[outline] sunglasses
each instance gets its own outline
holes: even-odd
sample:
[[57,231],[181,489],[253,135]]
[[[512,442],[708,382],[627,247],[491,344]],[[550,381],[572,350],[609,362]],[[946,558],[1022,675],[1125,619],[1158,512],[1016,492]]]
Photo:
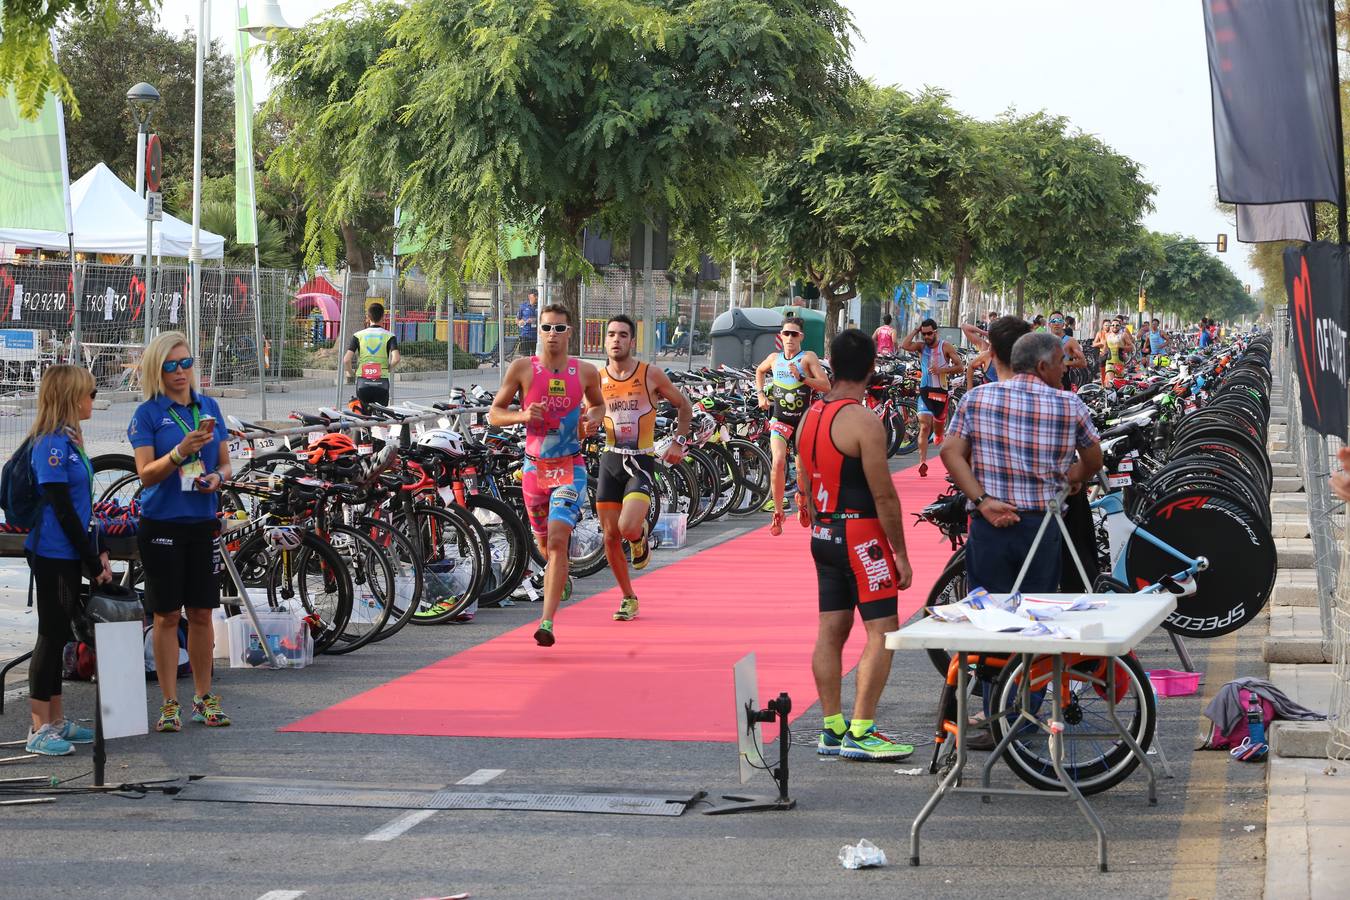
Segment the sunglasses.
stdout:
[[166,360],[162,365],[162,369],[164,373],[172,373],[181,369],[185,371],[191,369],[194,364],[194,358],[190,356],[177,360]]
[[780,331],[780,335],[784,337],[793,337],[800,338],[803,334],[801,331],[792,330],[788,331]]
[[1061,324],[1059,325],[1065,324],[1065,320],[1061,318],[1052,318],[1048,320],[1049,324]]
[[920,335],[926,338],[935,336],[936,332],[934,331],[920,331]]
[[540,331],[546,333],[565,333],[570,330],[571,325],[562,323],[545,323],[538,326]]

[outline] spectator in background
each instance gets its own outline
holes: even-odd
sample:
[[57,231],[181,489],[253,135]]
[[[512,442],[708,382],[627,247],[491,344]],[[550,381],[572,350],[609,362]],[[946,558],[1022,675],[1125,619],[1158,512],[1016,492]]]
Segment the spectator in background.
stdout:
[[356,385],[356,395],[361,404],[374,403],[385,405],[389,404],[392,369],[400,360],[401,356],[395,336],[384,327],[385,307],[380,303],[370,303],[367,310],[368,326],[352,336],[343,360],[344,369],[350,369]]
[[887,314],[882,316],[882,324],[874,332],[873,337],[878,355],[889,355],[894,354],[896,345],[896,333],[892,325],[892,316]]
[[521,305],[518,312],[517,323],[519,330],[519,338],[517,348],[517,354],[522,357],[534,356],[536,350],[538,309],[538,291],[532,288],[528,293],[527,298]]
[[1350,502],[1350,446],[1344,446],[1337,451],[1337,458],[1342,470],[1332,475],[1330,480],[1333,493],[1339,498],[1344,501]]
[[1074,316],[1070,315],[1066,315],[1065,318],[1066,325],[1065,326],[1064,333],[1071,337],[1075,337],[1076,320]]
[[1046,320],[1045,315],[1037,314],[1032,321],[1033,331],[1040,332],[1046,331]]

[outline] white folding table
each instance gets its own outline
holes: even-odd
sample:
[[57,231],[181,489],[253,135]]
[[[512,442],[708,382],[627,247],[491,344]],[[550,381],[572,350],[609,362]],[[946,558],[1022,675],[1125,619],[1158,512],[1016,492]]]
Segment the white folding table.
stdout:
[[[947,794],[961,792],[981,794],[987,803],[991,795],[1057,797],[1056,792],[990,788],[990,771],[1019,731],[1011,726],[985,765],[978,789],[959,786],[967,759],[966,736],[968,725],[968,658],[972,655],[1022,656],[1022,671],[1030,674],[1034,657],[1047,657],[1051,659],[1050,723],[1040,722],[1031,706],[1030,678],[1024,676],[1019,694],[1019,719],[1047,732],[1051,759],[1065,796],[1073,799],[1097,835],[1099,871],[1107,871],[1106,838],[1102,824],[1063,767],[1063,695],[1064,655],[1071,654],[1096,657],[1117,657],[1127,655],[1170,615],[1177,605],[1174,597],[1165,593],[1085,595],[1107,600],[1105,608],[1062,613],[1057,622],[1076,627],[1100,625],[1100,635],[1083,639],[1067,639],[980,630],[968,622],[949,623],[929,617],[885,636],[887,649],[939,649],[958,656],[956,761],[911,825],[910,865],[919,865],[919,839],[922,826]],[[1156,774],[1146,754],[1116,715],[1115,665],[1108,665],[1104,695],[1110,720],[1130,752],[1143,764],[1149,776],[1149,804],[1156,805]],[[1038,598],[1070,600],[1083,594],[1034,594]]]

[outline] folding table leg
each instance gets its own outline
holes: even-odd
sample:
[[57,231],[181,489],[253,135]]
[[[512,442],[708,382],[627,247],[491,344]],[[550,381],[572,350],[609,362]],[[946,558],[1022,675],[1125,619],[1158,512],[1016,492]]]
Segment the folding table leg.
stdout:
[[967,759],[966,734],[968,727],[968,712],[967,693],[968,689],[967,654],[958,651],[957,717],[956,750],[955,763],[925,804],[912,824],[910,838],[910,866],[918,866],[920,862],[920,832],[922,827],[948,792],[959,783]]
[[1052,701],[1049,741],[1052,763],[1060,782],[1075,802],[1097,836],[1099,872],[1108,872],[1106,838],[1103,825],[1073,780],[1069,778],[1063,766],[1063,735],[1065,727],[1062,708],[1063,700],[1063,656],[1057,653],[1052,656],[1052,676],[1051,691]]
[[[1106,699],[1109,718],[1133,755],[1145,766],[1149,776],[1148,799],[1150,806],[1157,806],[1156,782],[1157,780],[1156,771],[1135,738],[1119,720],[1116,709],[1115,687],[1117,666],[1114,660],[1108,660],[1107,671]],[[1157,733],[1155,725],[1155,739]]]

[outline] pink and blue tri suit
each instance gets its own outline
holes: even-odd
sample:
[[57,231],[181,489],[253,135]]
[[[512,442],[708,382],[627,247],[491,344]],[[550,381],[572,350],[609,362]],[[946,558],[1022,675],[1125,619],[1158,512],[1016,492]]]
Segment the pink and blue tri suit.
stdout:
[[543,402],[546,407],[543,423],[527,425],[525,445],[526,461],[523,469],[522,492],[532,531],[539,537],[547,536],[548,522],[555,521],[574,529],[579,518],[587,487],[587,474],[582,455],[579,427],[584,391],[579,373],[579,360],[569,357],[563,369],[556,371],[546,368],[537,356],[531,358],[532,378],[524,398],[524,407]]

